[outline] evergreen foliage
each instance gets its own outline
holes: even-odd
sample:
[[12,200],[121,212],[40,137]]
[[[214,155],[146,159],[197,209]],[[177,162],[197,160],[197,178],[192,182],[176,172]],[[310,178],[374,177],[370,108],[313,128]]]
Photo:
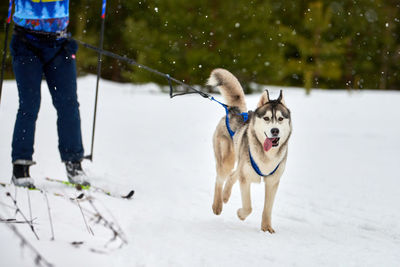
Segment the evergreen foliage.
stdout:
[[[191,84],[204,84],[211,70],[218,67],[227,68],[239,78],[247,92],[260,89],[257,84],[268,84],[305,87],[308,93],[312,87],[324,88],[371,89],[400,89],[400,2],[396,0],[338,0],[334,1],[322,0],[305,1],[239,0],[232,1],[212,0],[137,0],[131,1],[113,0],[107,2],[107,10],[104,48],[111,51],[134,59],[140,63],[152,67]],[[99,41],[101,0],[72,0],[70,4],[70,31],[74,37],[97,46]],[[139,69],[113,59],[103,57],[102,77],[116,81],[137,83],[152,82],[167,84],[166,80]],[[96,73],[97,56],[95,52],[81,47],[78,56],[78,66],[79,74]],[[4,21],[7,14],[8,1],[3,1],[0,5],[0,18]],[[12,78],[10,56],[7,65],[7,77]],[[0,40],[4,40],[4,30],[0,34]]]

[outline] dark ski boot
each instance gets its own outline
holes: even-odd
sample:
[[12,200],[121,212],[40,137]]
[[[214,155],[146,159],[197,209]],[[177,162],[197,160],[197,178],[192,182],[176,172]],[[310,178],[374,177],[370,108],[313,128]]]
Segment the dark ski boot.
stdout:
[[35,162],[27,160],[18,160],[13,163],[13,169],[12,182],[15,186],[31,188],[31,189],[35,188],[34,181],[30,176],[29,170],[30,166],[35,164]]
[[90,186],[90,184],[87,179],[86,175],[82,168],[81,163],[82,162],[75,162],[67,161],[69,162],[65,162],[67,174],[68,179],[70,183],[80,185],[86,186]]

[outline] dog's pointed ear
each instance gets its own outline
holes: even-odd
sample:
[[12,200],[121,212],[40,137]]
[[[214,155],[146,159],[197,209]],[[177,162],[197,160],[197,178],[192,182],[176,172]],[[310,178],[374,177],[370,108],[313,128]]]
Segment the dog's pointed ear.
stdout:
[[281,104],[285,105],[285,102],[283,96],[283,92],[281,89],[280,92],[279,96],[277,100],[279,101],[277,102],[283,103]]
[[270,101],[269,94],[268,90],[265,90],[261,96],[261,97],[257,106],[257,108],[258,108],[264,105]]

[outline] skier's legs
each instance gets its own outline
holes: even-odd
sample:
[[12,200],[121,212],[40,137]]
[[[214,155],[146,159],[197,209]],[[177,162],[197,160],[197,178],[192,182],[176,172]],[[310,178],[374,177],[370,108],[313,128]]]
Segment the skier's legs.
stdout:
[[65,42],[59,44],[61,50],[56,54],[57,55],[44,65],[44,71],[45,75],[55,108],[56,108],[58,116],[57,122],[59,141],[59,149],[62,161],[66,162],[68,161],[75,162],[80,161],[83,157],[84,150],[83,149],[81,133],[81,125],[79,109],[79,104],[77,98],[76,67],[75,56],[77,49],[77,44],[71,40],[65,40]]
[[19,96],[19,106],[14,129],[12,145],[12,161],[23,160],[31,161],[34,150],[34,143],[35,129],[37,117],[40,106],[41,95],[40,90],[42,75],[42,65],[37,55],[18,37],[14,35],[11,42],[10,47],[12,58],[13,68],[17,84]]

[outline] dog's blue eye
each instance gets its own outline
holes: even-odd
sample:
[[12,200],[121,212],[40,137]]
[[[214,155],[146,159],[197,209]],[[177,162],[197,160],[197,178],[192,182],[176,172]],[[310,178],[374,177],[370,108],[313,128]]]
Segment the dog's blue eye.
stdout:
[[268,122],[270,121],[270,118],[268,117],[264,117],[264,120]]

